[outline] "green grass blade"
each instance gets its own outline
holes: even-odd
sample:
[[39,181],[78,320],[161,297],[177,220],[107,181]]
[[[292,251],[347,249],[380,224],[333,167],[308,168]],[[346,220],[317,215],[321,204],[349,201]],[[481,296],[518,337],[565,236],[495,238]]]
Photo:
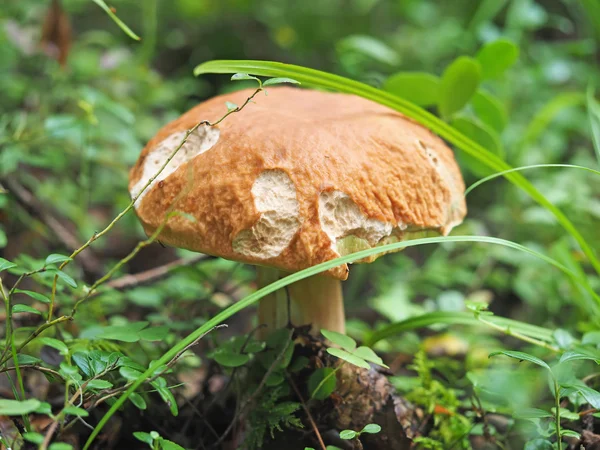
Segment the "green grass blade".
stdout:
[[111,407],[95,427],[84,447],[87,450],[100,431],[111,417],[123,404],[128,398],[154,371],[156,367],[166,364],[187,346],[239,311],[255,303],[265,296],[295,282],[333,268],[341,264],[347,263],[374,255],[414,246],[447,242],[471,242],[495,244],[522,251],[537,257],[559,269],[584,287],[596,300],[595,311],[597,315],[600,298],[588,284],[586,280],[582,279],[559,262],[545,255],[513,242],[497,238],[484,236],[449,236],[418,239],[395,243],[365,250],[348,255],[308,268],[279,280],[257,291],[222,311],[186,337],[152,364]]
[[597,0],[580,0],[580,2],[585,11],[585,16],[592,27],[594,32],[596,36],[596,40],[600,42],[600,2]]
[[118,17],[116,15],[110,7],[106,4],[104,0],[91,0],[95,3],[102,8],[117,25],[131,38],[138,41],[142,39],[135,33]]
[[585,95],[580,92],[565,92],[557,95],[551,99],[538,110],[534,117],[529,123],[523,134],[524,135],[517,154],[513,156],[513,161],[521,161],[524,151],[529,147],[540,137],[559,113],[566,109],[584,105],[585,103]]
[[[500,158],[465,136],[432,114],[417,106],[394,95],[360,82],[355,81],[344,77],[300,66],[268,61],[236,60],[216,60],[204,63],[196,67],[194,71],[195,75],[210,73],[234,73],[243,72],[261,76],[276,77],[290,77],[306,85],[329,89],[354,94],[382,104],[402,113],[420,123],[468,154],[472,156],[496,172],[506,171],[513,168]],[[525,178],[519,172],[508,172],[503,176],[527,193],[538,203],[552,213],[567,232],[572,235],[598,274],[600,274],[600,263],[593,250],[569,219]]]
[[589,85],[587,92],[587,104],[588,114],[592,136],[592,139],[598,161],[600,165],[600,103],[596,100],[595,95],[594,89],[592,85]]
[[[421,328],[437,324],[458,325],[488,327],[476,318],[473,313],[465,312],[452,312],[440,311],[417,316],[398,322],[394,323],[374,332],[365,340],[365,345],[371,346],[383,339],[385,339],[410,330]],[[553,342],[553,331],[541,327],[509,319],[495,316],[485,316],[485,320],[496,324],[503,327],[509,327],[514,331],[533,338],[547,342]]]
[[474,183],[465,190],[465,196],[466,196],[477,187],[486,182],[505,175],[506,174],[512,172],[527,170],[537,168],[554,168],[558,167],[565,168],[571,168],[588,171],[597,175],[600,175],[600,171],[599,171],[583,166],[567,164],[538,164],[532,165],[518,167],[507,170],[490,175],[481,179]]

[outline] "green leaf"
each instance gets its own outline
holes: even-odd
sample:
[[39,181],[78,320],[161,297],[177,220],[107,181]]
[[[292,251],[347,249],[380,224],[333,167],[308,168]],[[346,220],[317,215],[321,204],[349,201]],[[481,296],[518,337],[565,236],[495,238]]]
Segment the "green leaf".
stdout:
[[185,450],[184,448],[177,444],[169,440],[163,439],[161,438],[159,441],[162,450]]
[[[490,150],[500,157],[504,157],[504,153],[500,139],[496,131],[488,126],[482,123],[465,116],[459,116],[452,120],[451,125],[462,133]],[[471,156],[462,154],[458,156],[458,159],[468,166],[471,171],[480,177],[487,176],[493,173],[487,166]]]
[[90,389],[95,389],[100,390],[105,389],[109,389],[113,387],[112,383],[106,380],[96,379],[92,380],[90,380],[87,384],[87,388]]
[[483,79],[497,78],[501,75],[517,61],[519,56],[519,48],[512,42],[506,39],[500,39],[489,43],[482,47],[476,56],[481,66]]
[[25,295],[38,301],[44,303],[50,303],[50,299],[46,296],[37,292],[30,291],[26,290],[15,289],[14,293],[17,293]]
[[26,432],[22,434],[22,436],[25,440],[39,445],[40,444],[44,441],[44,435],[41,434],[36,432]]
[[67,414],[79,417],[85,417],[89,416],[89,412],[84,409],[79,407],[73,406],[69,406],[65,408],[64,407],[63,412]]
[[142,374],[143,373],[129,367],[124,366],[119,368],[119,373],[126,379],[130,381],[135,380],[141,376]]
[[79,367],[70,365],[64,361],[60,363],[60,373],[67,377],[71,377],[76,376],[79,372],[78,368]]
[[43,362],[40,358],[20,353],[18,354],[17,355],[17,360],[20,365],[27,364],[38,364]]
[[[82,372],[87,377],[92,377],[95,373],[94,369],[90,363],[90,361],[88,358],[88,354],[81,352],[77,352],[72,355],[72,360]],[[98,372],[102,372],[104,368]]]
[[142,396],[136,393],[132,393],[129,399],[138,409],[142,410],[146,410],[147,406],[146,402]]
[[361,431],[360,433],[376,434],[380,432],[382,428],[381,427],[380,425],[371,423],[372,424],[367,424]]
[[153,387],[155,387],[157,391],[165,403],[168,405],[173,416],[178,416],[178,408],[177,403],[172,393],[168,388],[161,386],[159,382],[160,378],[151,383]]
[[140,333],[148,324],[148,322],[142,321],[131,323],[126,325],[110,326],[102,328],[97,337],[102,339],[122,341],[125,342],[136,342],[140,340]]
[[153,341],[162,341],[167,335],[169,331],[169,326],[158,326],[144,329],[138,333],[139,337],[144,340]]
[[498,351],[490,354],[489,357],[492,357],[498,355],[504,355],[516,359],[520,361],[527,361],[542,367],[550,371],[550,366],[542,360],[536,357],[523,352],[515,351]]
[[42,313],[36,309],[30,306],[22,304],[14,304],[12,308],[12,312],[15,313],[30,313],[40,315],[42,315]]
[[525,450],[553,450],[554,448],[553,444],[549,441],[545,439],[536,439],[529,441],[525,444],[524,449]]
[[42,402],[38,408],[34,411],[35,413],[50,416],[52,415],[52,408],[50,404],[46,402]]
[[262,81],[258,78],[250,75],[246,73],[236,73],[232,75],[231,80],[233,81],[250,80],[254,80],[258,82],[261,87],[262,85]]
[[399,72],[389,77],[383,84],[382,88],[387,91],[406,100],[421,106],[426,107],[437,104],[439,100],[439,94],[441,82],[439,77],[425,72]]
[[491,94],[480,89],[476,92],[471,101],[475,113],[481,121],[499,133],[505,128],[508,122],[508,116],[505,107],[498,98]]
[[447,67],[442,76],[438,105],[440,113],[443,117],[449,117],[463,108],[470,100],[476,91],[481,78],[481,69],[479,63],[475,60],[465,56],[461,56],[455,60]]
[[366,361],[361,358],[354,355],[344,350],[335,348],[328,348],[327,351],[330,354],[354,365],[360,367],[367,369],[370,369],[370,365]]
[[0,272],[13,268],[17,267],[17,264],[13,263],[12,262],[0,257]]
[[[574,412],[569,410],[565,408],[560,408],[560,413],[559,415],[561,420],[566,420],[577,421],[581,418],[577,412]],[[556,408],[552,408],[553,415],[555,412]]]
[[62,263],[66,261],[70,261],[73,259],[68,256],[60,254],[52,254],[47,257],[45,261],[44,266],[53,265]]
[[348,352],[353,352],[356,348],[356,341],[350,337],[346,335],[333,331],[322,329],[321,332],[323,336],[334,344],[338,345]]
[[105,2],[104,0],[91,0],[95,3],[102,8],[117,25],[131,38],[138,41],[142,39],[130,29],[122,20],[117,17],[111,9]]
[[233,111],[237,109],[238,109],[238,105],[234,103],[227,101],[225,103],[228,111]]
[[62,281],[66,284],[73,288],[77,288],[77,284],[73,278],[64,272],[56,268],[53,267],[46,270],[49,273],[54,273],[58,278],[58,279]]
[[582,337],[581,343],[584,345],[596,345],[596,346],[600,345],[600,331],[592,331],[584,334]]
[[310,361],[307,357],[303,356],[298,356],[300,357],[295,358],[290,365],[289,364],[288,370],[290,373],[294,373],[298,372],[307,367]]
[[154,438],[149,433],[143,432],[134,432],[133,434],[136,439],[149,445],[152,446]]
[[336,375],[333,375],[334,369],[328,367],[324,367],[315,370],[308,379],[308,390],[312,398],[318,400],[325,400],[335,391],[337,383]]
[[20,401],[16,400],[0,399],[0,415],[13,416],[25,415],[35,411],[41,404],[40,400],[32,399]]
[[340,438],[346,440],[350,440],[355,438],[358,434],[356,431],[350,430],[344,430],[340,432]]
[[554,417],[553,414],[541,409],[533,408],[524,408],[519,410],[514,413],[514,417],[520,419],[533,419],[550,418]]
[[478,7],[473,16],[469,24],[468,29],[471,30],[476,30],[482,25],[493,20],[500,12],[504,7],[509,0],[481,0]]
[[562,386],[566,388],[572,389],[581,394],[585,399],[592,407],[597,409],[600,408],[600,392],[597,391],[589,387],[582,382],[579,383],[565,384]]
[[250,356],[246,354],[235,353],[224,350],[221,350],[214,353],[214,360],[219,364],[226,367],[237,367],[242,366],[249,362]]
[[[600,103],[596,99],[594,90],[591,83],[587,90],[587,104],[588,116],[590,124],[591,131],[593,144],[596,152],[598,163],[600,163]],[[1,261],[0,264],[1,267]]]
[[272,372],[266,380],[265,385],[269,387],[272,387],[280,385],[284,380],[285,379],[282,373],[278,372]]
[[73,446],[71,444],[60,442],[56,442],[51,444],[48,448],[48,450],[73,450]]
[[284,77],[274,77],[276,78],[271,78],[266,80],[263,82],[263,86],[267,86],[286,83],[293,84],[302,84],[298,81],[290,78]]
[[563,429],[560,431],[560,435],[563,437],[572,437],[578,439],[582,436],[578,433],[572,430]]
[[599,364],[600,364],[600,351],[590,348],[581,346],[573,350],[565,352],[561,357],[560,360],[561,363],[568,361],[579,360],[591,360]]
[[358,357],[362,359],[376,364],[386,368],[390,368],[384,364],[382,359],[370,348],[365,346],[361,346],[354,351],[353,355]]
[[39,338],[37,341],[42,344],[53,348],[59,351],[60,354],[64,356],[64,355],[68,355],[69,351],[67,345],[63,342],[57,339],[48,337],[42,337],[44,338]]

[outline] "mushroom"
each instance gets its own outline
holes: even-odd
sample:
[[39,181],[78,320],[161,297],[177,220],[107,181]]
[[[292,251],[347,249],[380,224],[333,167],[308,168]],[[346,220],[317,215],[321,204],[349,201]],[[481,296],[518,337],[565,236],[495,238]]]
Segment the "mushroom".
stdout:
[[[160,234],[161,243],[256,265],[258,285],[267,285],[285,273],[294,272],[360,250],[429,234],[446,235],[465,216],[464,183],[452,152],[442,140],[417,123],[386,107],[357,96],[277,86],[216,126],[200,125],[163,171],[139,197],[134,207],[146,233],[153,234],[172,207],[196,218],[193,222],[183,216],[171,216]],[[310,277],[289,286],[290,302],[285,302],[285,292],[271,294],[259,303],[259,321],[271,330],[287,325],[289,320],[296,326],[310,324],[314,333],[322,328],[345,333],[345,321],[341,282],[348,277],[348,266],[343,264],[320,275]],[[213,98],[200,104],[164,127],[148,143],[130,174],[129,191],[134,198],[180,144],[187,131],[199,122],[223,116],[225,102],[242,103],[255,91],[243,90]]]

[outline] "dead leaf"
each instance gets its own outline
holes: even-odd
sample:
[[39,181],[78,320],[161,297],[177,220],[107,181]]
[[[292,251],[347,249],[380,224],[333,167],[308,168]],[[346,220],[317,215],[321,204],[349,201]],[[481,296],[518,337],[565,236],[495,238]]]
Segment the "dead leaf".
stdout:
[[51,5],[46,14],[42,30],[41,44],[44,51],[51,57],[58,60],[61,66],[65,67],[71,45],[72,35],[71,25],[68,17],[61,5],[60,0],[52,0]]

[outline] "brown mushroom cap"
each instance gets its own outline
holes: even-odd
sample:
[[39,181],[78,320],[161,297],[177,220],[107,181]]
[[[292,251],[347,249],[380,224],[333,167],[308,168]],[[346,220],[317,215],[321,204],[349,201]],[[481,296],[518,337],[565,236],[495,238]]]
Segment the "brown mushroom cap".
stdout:
[[[195,217],[195,222],[179,215],[171,217],[159,238],[163,242],[174,246],[248,263],[274,267],[291,273],[358,250],[413,237],[415,232],[430,231],[445,235],[465,216],[464,183],[452,152],[442,140],[420,125],[391,109],[357,96],[284,87],[268,88],[268,95],[260,94],[240,112],[232,114],[216,127],[200,126],[159,177],[136,202],[136,211],[147,234],[153,233],[172,208]],[[225,113],[225,100],[241,105],[254,90],[243,90],[217,97],[200,104],[161,129],[146,146],[130,174],[130,192],[135,196],[184,138],[186,131],[202,120],[215,120]],[[347,265],[330,270],[329,275],[342,279],[347,278]]]

